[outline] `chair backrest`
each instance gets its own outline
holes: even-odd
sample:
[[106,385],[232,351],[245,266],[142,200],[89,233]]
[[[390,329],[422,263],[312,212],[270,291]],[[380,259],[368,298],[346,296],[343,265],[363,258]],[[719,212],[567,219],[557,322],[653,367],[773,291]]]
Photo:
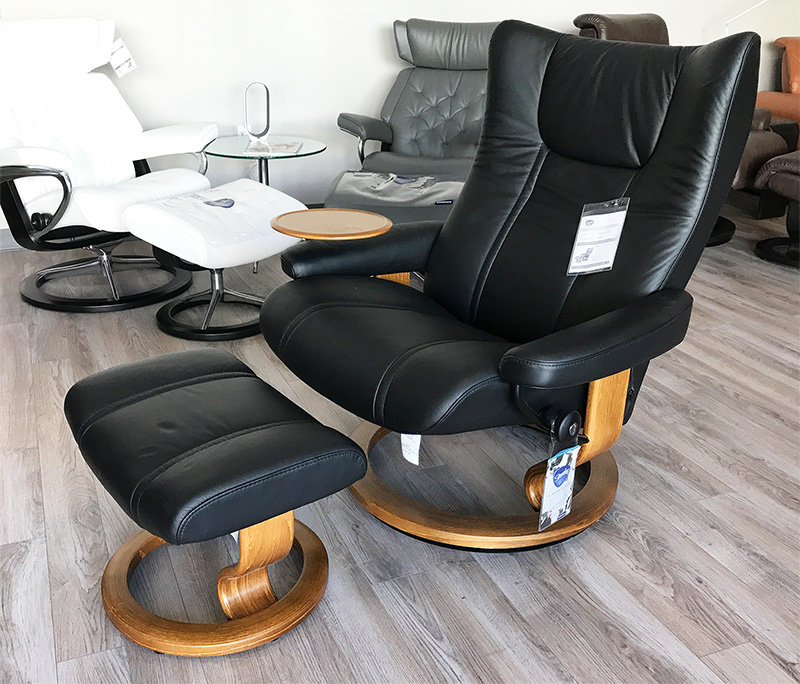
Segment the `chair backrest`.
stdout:
[[[528,341],[609,312],[659,290],[686,286],[724,201],[743,150],[752,119],[758,71],[759,37],[752,33],[734,35],[700,47],[676,47],[584,39],[513,21],[500,24],[491,41],[486,113],[476,158],[466,184],[435,244],[426,268],[425,291],[463,321],[513,341]],[[612,271],[569,277],[567,267],[583,205],[628,196],[630,205]]]
[[73,163],[71,179],[75,187],[112,185],[134,177],[135,173],[127,142],[142,131],[142,127],[116,88],[104,74],[89,72],[109,61],[114,33],[114,22],[83,18],[72,19],[0,20],[0,147],[20,145],[55,149],[68,155]]
[[394,32],[399,56],[414,66],[400,72],[381,110],[381,119],[389,124],[393,132],[392,151],[401,154],[439,158],[448,157],[472,157],[476,150],[484,110],[489,39],[497,23],[455,23],[411,19],[394,23]]
[[647,13],[639,14],[581,14],[572,21],[579,30],[579,36],[601,39],[668,45],[669,41],[668,29],[664,20],[659,15]]

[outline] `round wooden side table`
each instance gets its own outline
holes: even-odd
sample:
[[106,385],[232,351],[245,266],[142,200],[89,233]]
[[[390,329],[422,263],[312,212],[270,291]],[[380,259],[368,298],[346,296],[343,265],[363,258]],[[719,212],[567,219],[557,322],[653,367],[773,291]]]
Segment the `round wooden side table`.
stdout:
[[[378,236],[388,231],[392,226],[392,221],[381,215],[371,212],[350,209],[328,208],[318,208],[289,212],[274,217],[270,223],[273,229],[284,234],[303,239],[316,240],[347,240],[360,239]],[[410,273],[381,274],[378,277],[409,285]]]

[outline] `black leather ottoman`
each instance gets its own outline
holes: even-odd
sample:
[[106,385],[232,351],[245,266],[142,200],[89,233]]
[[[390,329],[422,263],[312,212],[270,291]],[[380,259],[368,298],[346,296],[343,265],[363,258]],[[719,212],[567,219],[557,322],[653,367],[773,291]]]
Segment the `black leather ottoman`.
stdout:
[[[261,380],[243,363],[223,351],[207,349],[167,355],[116,367],[81,380],[70,389],[64,402],[67,419],[84,457],[105,488],[132,519],[148,531],[137,534],[115,553],[103,574],[102,591],[105,608],[114,625],[130,639],[155,651],[179,655],[207,656],[242,651],[277,638],[307,617],[321,600],[327,583],[327,555],[320,539],[302,523],[294,521],[293,510],[349,486],[364,475],[367,465],[364,453],[353,441],[320,423]],[[220,571],[217,590],[229,623],[191,624],[164,619],[145,610],[131,597],[127,581],[145,555],[164,543],[177,544],[207,540],[239,530],[240,557],[238,564]],[[303,568],[297,583],[282,599],[276,600],[267,573],[267,565],[287,556],[293,545],[303,555]]]

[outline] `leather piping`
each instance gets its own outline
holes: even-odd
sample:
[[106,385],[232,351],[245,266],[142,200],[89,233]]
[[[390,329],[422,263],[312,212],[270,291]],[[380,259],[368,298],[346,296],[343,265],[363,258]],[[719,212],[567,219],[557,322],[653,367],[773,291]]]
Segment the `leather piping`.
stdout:
[[[566,361],[542,361],[509,354],[502,358],[500,364],[501,375],[504,363],[516,363],[533,367],[539,367],[550,370],[563,368],[588,363],[604,356],[621,350],[633,344],[641,343],[649,337],[657,334],[664,328],[669,326],[682,317],[686,317],[690,313],[691,307],[683,309],[668,320],[660,324],[656,327],[634,338],[628,339],[605,350]],[[545,388],[552,387],[549,385],[524,385],[529,387]]]
[[488,378],[473,385],[467,389],[457,398],[443,415],[432,425],[427,428],[426,432],[435,428],[448,418],[462,401],[482,387],[495,382],[501,382],[508,385],[508,381],[498,375],[494,377]]
[[194,456],[218,445],[256,432],[269,430],[275,427],[282,427],[287,425],[310,422],[304,418],[259,425],[243,429],[236,432],[223,435],[214,440],[207,442],[187,451],[180,453],[146,474],[140,480],[132,490],[129,502],[130,509],[138,520],[140,516],[139,506],[147,488],[161,475],[175,465],[188,458]]
[[[687,248],[689,242],[694,234],[701,217],[705,212],[706,207],[713,182],[709,182],[706,187],[701,208],[699,212],[697,212],[695,221],[690,234],[690,238],[686,240],[680,252],[662,281],[660,289],[668,282]],[[743,52],[733,89],[734,95],[738,90],[738,85],[741,79],[743,73],[743,69],[748,55],[752,49],[753,43],[752,37],[747,50]],[[714,158],[713,169],[716,170],[719,161],[719,157],[725,135],[720,135],[716,152]],[[722,128],[726,131],[735,99],[735,95],[730,98],[726,115],[725,123]]]
[[338,301],[339,302],[327,302],[305,309],[292,320],[286,327],[279,343],[278,348],[278,353],[280,356],[284,352],[290,336],[294,333],[301,323],[313,314],[329,308],[339,307],[348,308],[373,308],[382,310],[408,311],[420,315],[424,315],[458,322],[457,319],[449,314],[438,314],[426,312],[420,312],[413,308],[398,306],[389,306],[378,304],[362,303]]
[[[180,523],[176,531],[176,538],[180,544],[184,528],[191,518],[207,506],[217,501],[239,491],[258,485],[267,480],[284,475],[292,471],[302,469],[317,464],[322,461],[345,454],[356,454],[355,450],[349,449],[324,454],[308,459],[301,463],[295,464],[231,488],[217,494],[200,504],[188,513]],[[366,473],[366,463],[362,460],[362,464]]]
[[78,446],[88,430],[96,421],[114,411],[139,402],[152,396],[176,390],[183,387],[202,384],[213,381],[237,377],[258,378],[253,372],[235,371],[220,372],[204,376],[198,376],[175,382],[167,383],[149,389],[104,406],[89,416],[81,425],[78,431]]
[[[544,162],[543,158],[537,169],[537,162],[545,150],[545,160],[549,150],[540,134],[541,145],[534,158],[527,178],[520,194],[517,198],[492,245],[485,257],[478,276],[472,295],[469,310],[468,319],[471,324],[475,324],[481,296],[493,264],[505,240],[522,210],[532,194],[535,187],[535,181]],[[542,83],[547,72],[547,68],[558,45],[562,39],[558,38],[551,47],[547,62],[542,73]],[[521,200],[524,195],[526,200]],[[535,178],[533,175],[536,170]]]

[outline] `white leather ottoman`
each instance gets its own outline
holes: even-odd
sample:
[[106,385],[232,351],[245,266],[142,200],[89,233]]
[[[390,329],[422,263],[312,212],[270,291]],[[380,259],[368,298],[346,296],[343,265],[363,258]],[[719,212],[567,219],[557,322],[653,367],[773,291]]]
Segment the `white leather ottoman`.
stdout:
[[[190,270],[209,270],[212,286],[207,290],[166,305],[157,312],[157,324],[162,331],[180,338],[198,340],[230,340],[257,334],[259,330],[258,320],[233,325],[211,326],[211,318],[218,304],[227,302],[261,307],[262,298],[224,288],[223,273],[224,268],[256,262],[280,252],[299,240],[274,231],[270,226],[270,220],[277,215],[306,208],[301,202],[275,189],[248,179],[242,179],[209,190],[169,199],[133,205],[126,210],[123,217],[126,229],[135,236],[153,245],[154,253],[162,263]],[[197,306],[207,306],[201,326],[191,325],[177,320],[176,314]]]

